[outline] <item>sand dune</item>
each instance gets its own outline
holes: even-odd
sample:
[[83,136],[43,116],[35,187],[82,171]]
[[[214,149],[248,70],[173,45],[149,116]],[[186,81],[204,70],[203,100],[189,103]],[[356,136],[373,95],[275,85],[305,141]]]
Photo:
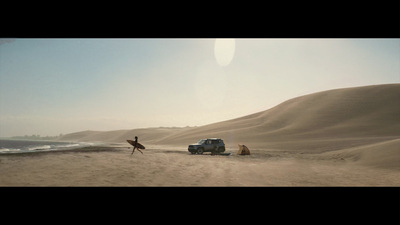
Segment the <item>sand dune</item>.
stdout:
[[[400,109],[400,84],[388,84],[331,90],[298,97],[284,102],[268,110],[235,119],[193,128],[150,128],[101,132],[95,131],[86,131],[64,135],[61,140],[90,141],[123,142],[127,139],[131,139],[135,136],[140,136],[141,141],[153,144],[172,145],[179,145],[184,146],[205,137],[218,137],[223,138],[228,146],[234,147],[239,143],[244,143],[252,147],[268,149],[273,148],[291,150],[318,150],[323,151],[340,149],[347,146],[362,145],[400,137],[400,125],[399,121]],[[334,142],[339,142],[336,149]]]
[[178,144],[206,136],[214,136],[223,138],[231,144],[244,143],[260,148],[264,147],[269,148],[269,143],[274,144],[279,142],[313,140],[319,140],[349,138],[368,138],[400,136],[400,125],[399,121],[400,109],[400,84],[391,84],[389,85],[381,85],[331,90],[299,97],[284,102],[271,109],[240,118],[204,126],[188,131],[175,133],[162,139],[157,143]]
[[86,141],[121,142],[139,135],[142,143],[146,145],[162,145],[179,146],[185,151],[188,144],[192,143],[202,138],[211,137],[223,138],[228,149],[236,149],[238,143],[247,145],[250,149],[292,151],[306,153],[321,153],[342,150],[331,154],[340,154],[342,159],[349,157],[353,159],[361,156],[360,162],[370,165],[377,164],[384,166],[395,164],[400,165],[399,159],[390,155],[398,155],[400,147],[398,141],[400,134],[400,83],[338,89],[325,91],[294,98],[284,102],[268,110],[230,120],[198,127],[176,128],[150,128],[102,132],[96,131],[84,131],[63,136],[61,140]]
[[358,164],[376,167],[381,168],[396,169],[400,171],[400,139],[393,140],[385,141],[382,142],[351,148],[323,153],[321,156],[329,156],[338,159],[342,159],[357,163]]
[[139,136],[141,140],[145,140],[145,142],[149,143],[153,143],[161,139],[178,131],[183,131],[193,129],[189,127],[185,128],[159,128],[146,128],[127,130],[103,131],[85,131],[67,134],[58,139],[64,141],[80,141],[84,142],[87,141],[111,142],[109,143],[120,142],[124,142],[128,139],[132,139],[136,136]]

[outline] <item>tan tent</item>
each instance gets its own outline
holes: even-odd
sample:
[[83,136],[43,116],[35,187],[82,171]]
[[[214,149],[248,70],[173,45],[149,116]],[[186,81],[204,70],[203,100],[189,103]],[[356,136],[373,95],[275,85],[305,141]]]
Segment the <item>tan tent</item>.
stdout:
[[239,148],[238,155],[250,155],[250,152],[248,148],[244,145],[242,145],[238,144]]

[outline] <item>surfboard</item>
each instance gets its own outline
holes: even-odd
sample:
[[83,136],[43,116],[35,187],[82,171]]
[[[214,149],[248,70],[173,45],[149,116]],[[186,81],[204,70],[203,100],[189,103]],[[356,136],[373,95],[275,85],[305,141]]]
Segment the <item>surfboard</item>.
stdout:
[[221,153],[215,153],[210,155],[217,155],[228,156],[232,154],[229,152],[225,152]]
[[230,151],[229,153],[221,153],[218,155],[222,155],[227,156],[231,155]]
[[[138,143],[136,143],[136,147],[140,149],[145,149],[145,148],[142,144]],[[135,147],[135,141],[131,140],[127,140],[128,143]]]

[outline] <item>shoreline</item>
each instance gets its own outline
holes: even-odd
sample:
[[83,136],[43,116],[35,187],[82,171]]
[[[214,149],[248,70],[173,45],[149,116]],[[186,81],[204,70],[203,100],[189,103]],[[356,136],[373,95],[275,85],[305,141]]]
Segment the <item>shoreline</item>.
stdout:
[[1,153],[0,155],[0,159],[3,157],[10,157],[17,156],[15,157],[22,156],[20,157],[27,156],[39,156],[49,154],[60,154],[73,153],[94,152],[99,152],[114,151],[116,147],[102,146],[84,146],[86,147],[81,147],[69,149],[54,150],[42,151],[29,151],[21,152],[15,153],[17,152],[11,153]]

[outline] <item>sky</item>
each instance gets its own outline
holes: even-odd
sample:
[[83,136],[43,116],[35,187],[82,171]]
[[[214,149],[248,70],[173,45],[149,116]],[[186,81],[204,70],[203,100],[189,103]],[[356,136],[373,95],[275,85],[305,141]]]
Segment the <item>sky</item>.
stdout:
[[86,130],[97,130],[101,131],[153,127],[174,127],[199,126],[231,119],[266,110],[294,97],[331,89],[390,83],[400,83],[400,39],[208,39],[0,39],[0,137],[31,135],[52,136]]

